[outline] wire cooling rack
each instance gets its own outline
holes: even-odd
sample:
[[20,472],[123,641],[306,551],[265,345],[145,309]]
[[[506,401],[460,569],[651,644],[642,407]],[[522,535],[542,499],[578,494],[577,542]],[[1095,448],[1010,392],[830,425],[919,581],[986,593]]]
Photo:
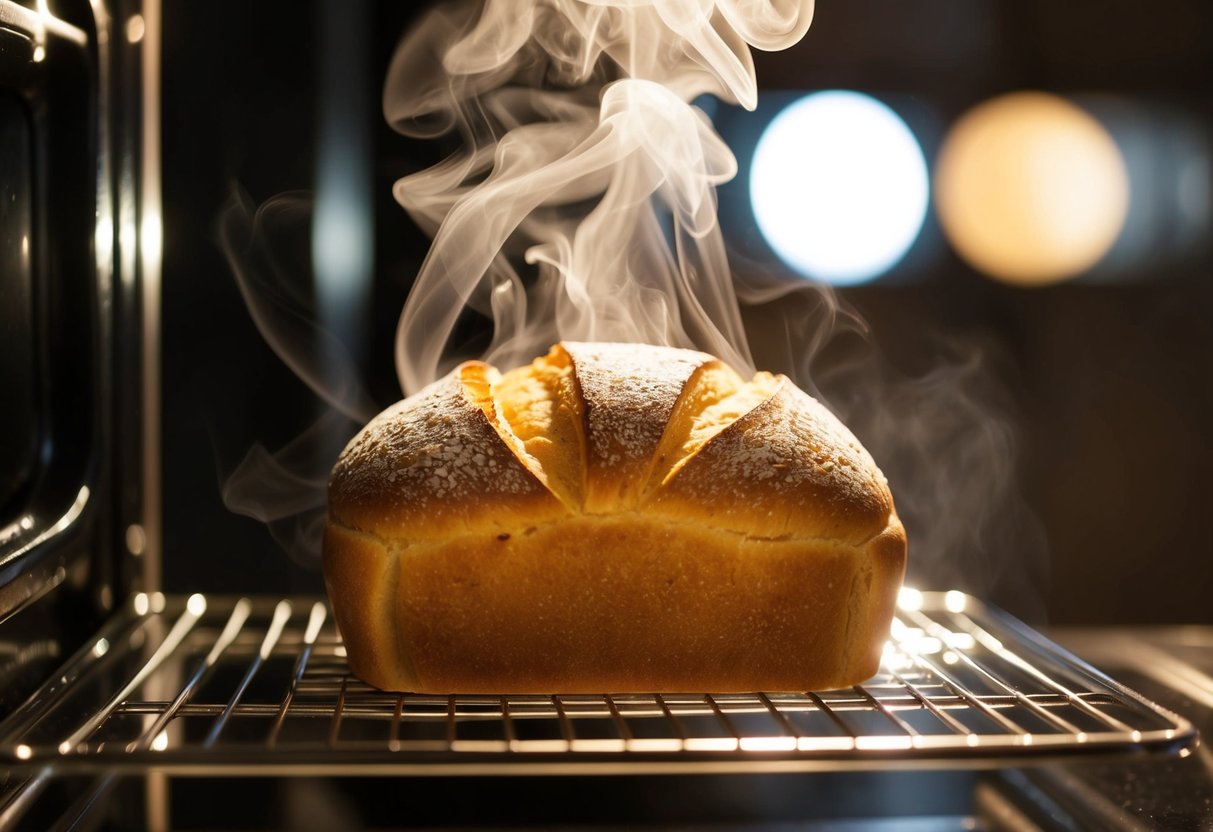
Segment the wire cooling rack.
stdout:
[[10,767],[113,772],[156,770],[198,775],[318,773],[327,774],[553,774],[768,771],[877,768],[897,765],[990,766],[1018,758],[1106,753],[1182,752],[1197,740],[1192,725],[1103,675],[1009,616],[963,593],[903,591],[878,675],[856,687],[831,691],[520,696],[433,696],[379,692],[350,675],[340,637],[322,600],[135,595],[121,614],[64,666],[63,672],[0,725],[0,759]]

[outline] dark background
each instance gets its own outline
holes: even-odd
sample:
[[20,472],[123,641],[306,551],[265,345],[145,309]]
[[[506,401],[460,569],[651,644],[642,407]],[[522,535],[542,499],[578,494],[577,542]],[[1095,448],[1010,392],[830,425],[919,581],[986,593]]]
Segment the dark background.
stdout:
[[[1001,286],[973,272],[946,248],[930,220],[921,245],[886,281],[840,293],[870,324],[873,344],[900,379],[923,378],[973,352],[982,372],[965,383],[980,395],[991,418],[1012,427],[1016,447],[1007,453],[1019,499],[1003,498],[979,524],[972,516],[972,494],[987,478],[980,460],[967,478],[943,483],[911,465],[892,479],[899,506],[923,476],[942,491],[911,517],[911,582],[927,588],[970,588],[1033,620],[1060,623],[1213,622],[1213,441],[1213,263],[1207,230],[1197,245],[1159,246],[1104,279],[1031,290]],[[279,448],[317,419],[322,407],[265,346],[248,316],[217,241],[216,219],[236,186],[259,202],[282,192],[311,188],[315,179],[318,60],[327,36],[312,3],[167,3],[164,12],[164,386],[165,588],[172,591],[320,591],[321,580],[315,559],[283,551],[261,523],[228,512],[220,500],[220,484],[253,442]],[[786,52],[757,55],[759,83],[767,102],[755,117],[721,108],[716,121],[745,166],[746,148],[781,93],[843,87],[873,93],[918,118],[929,163],[943,129],[967,108],[1001,92],[1031,87],[1076,96],[1112,95],[1147,108],[1164,104],[1204,137],[1205,160],[1212,158],[1210,89],[1213,78],[1213,4],[1192,0],[1068,0],[821,0],[806,40]],[[394,180],[440,159],[450,146],[404,139],[383,125],[376,88],[365,116],[372,121],[376,284],[361,373],[381,406],[398,396],[391,363],[392,326],[429,243],[390,197]],[[746,217],[744,191],[733,185],[721,194],[724,231],[743,268],[764,268],[794,281],[765,249]],[[362,58],[378,86],[399,35],[417,12],[409,3],[372,3]],[[916,408],[926,402],[979,428],[987,410],[951,407],[950,392],[923,385],[932,398],[888,400],[869,393],[857,400],[897,421],[897,406]],[[982,526],[981,538],[941,555],[924,550],[944,526]],[[856,415],[853,425],[881,462],[898,454],[896,437],[863,435],[871,412]],[[848,390],[822,382],[830,402],[856,402]],[[959,460],[938,459],[942,471],[966,473]]]

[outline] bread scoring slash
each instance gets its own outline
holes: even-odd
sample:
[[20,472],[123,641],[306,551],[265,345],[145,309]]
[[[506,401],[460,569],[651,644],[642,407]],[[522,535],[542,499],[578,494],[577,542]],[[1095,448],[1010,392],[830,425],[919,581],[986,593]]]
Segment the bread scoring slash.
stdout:
[[784,377],[761,372],[748,382],[719,360],[700,352],[647,345],[564,342],[531,364],[502,374],[483,362],[470,362],[374,418],[346,447],[332,473],[324,548],[324,579],[354,674],[381,689],[434,693],[564,693],[813,690],[858,684],[876,672],[906,564],[906,538],[885,479],[862,445],[827,409]]

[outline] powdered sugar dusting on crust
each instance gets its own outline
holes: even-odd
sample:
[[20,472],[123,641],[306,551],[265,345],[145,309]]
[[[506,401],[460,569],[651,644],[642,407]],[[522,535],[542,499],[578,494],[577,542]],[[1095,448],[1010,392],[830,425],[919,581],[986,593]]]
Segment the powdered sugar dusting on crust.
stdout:
[[[885,528],[893,508],[886,481],[854,436],[821,404],[782,378],[777,392],[718,433],[654,492],[638,510],[758,537],[801,536],[860,542]],[[369,533],[399,538],[406,528],[426,537],[492,529],[502,532],[567,515],[568,510],[518,458],[467,391],[458,371],[381,413],[351,441],[339,459],[330,482],[330,508],[336,520]],[[695,369],[714,359],[706,354],[679,349],[617,344],[567,344],[585,405],[588,476],[585,511],[593,513],[635,510],[641,485],[680,395]]]
[[647,466],[656,450],[678,397],[695,369],[714,358],[704,353],[681,349],[634,344],[596,343],[567,343],[563,345],[572,357],[585,404],[587,431],[587,455],[592,466],[620,469],[620,474],[628,474],[637,465]]
[[444,512],[503,495],[525,496],[547,493],[547,489],[521,464],[474,402],[468,400],[456,371],[375,417],[347,446],[334,469],[330,485],[330,501],[338,515],[343,508],[367,504],[383,507],[384,514],[439,509]]
[[884,477],[854,436],[821,404],[783,378],[779,392],[715,436],[665,484],[651,503],[657,508],[663,503],[695,504],[706,514],[743,532],[768,536],[785,533],[852,538],[851,528],[862,538],[882,530],[892,509]]

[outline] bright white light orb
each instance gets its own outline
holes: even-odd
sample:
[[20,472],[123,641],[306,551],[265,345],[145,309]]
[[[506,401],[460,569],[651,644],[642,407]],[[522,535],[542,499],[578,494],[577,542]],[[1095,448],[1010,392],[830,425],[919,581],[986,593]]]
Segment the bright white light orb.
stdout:
[[779,257],[800,274],[836,285],[853,285],[877,278],[898,263],[917,239],[926,215],[929,198],[929,175],[921,147],[906,123],[888,106],[867,95],[845,91],[826,91],[809,95],[792,103],[770,122],[755,148],[750,175],[751,202],[759,229]]
[[1094,266],[1114,244],[1126,220],[1130,198],[1129,181],[1124,160],[1112,136],[1095,118],[1073,103],[1051,94],[1021,91],[985,102],[964,115],[952,128],[940,152],[936,170],[936,203],[941,225],[955,249],[973,267],[1004,282],[1024,286],[1052,284],[1079,274]]

